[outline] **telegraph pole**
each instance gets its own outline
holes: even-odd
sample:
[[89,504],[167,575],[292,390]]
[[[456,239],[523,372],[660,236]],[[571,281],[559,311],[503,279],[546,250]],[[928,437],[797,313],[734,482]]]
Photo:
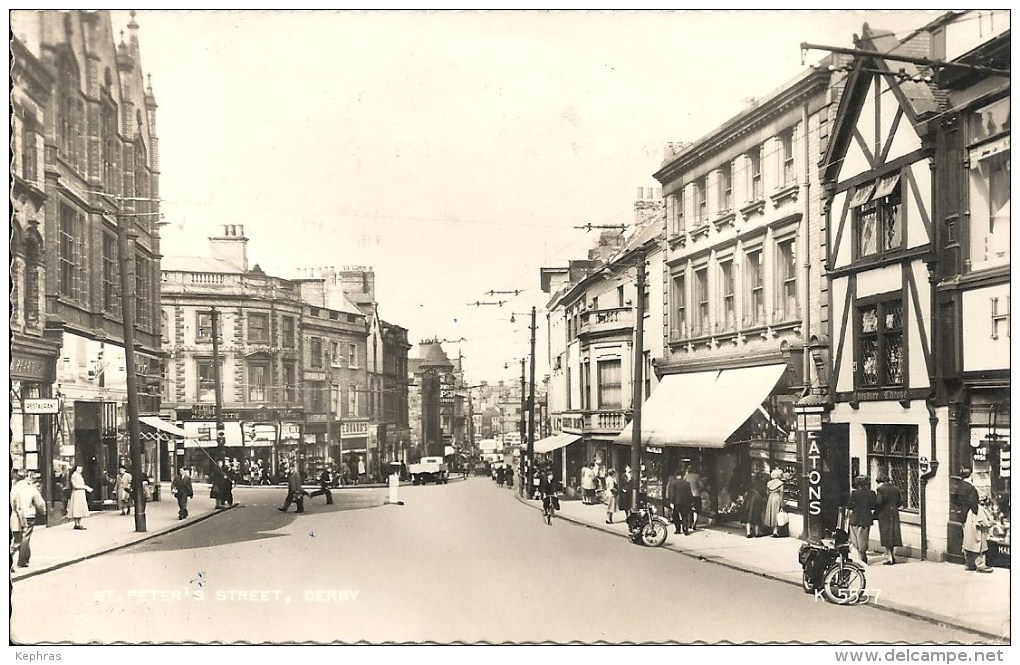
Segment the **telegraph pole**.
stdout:
[[[519,426],[522,444],[527,435],[526,422],[526,385],[525,368],[526,358],[521,358],[521,418]],[[521,488],[525,495],[530,491],[526,486],[529,481],[530,483],[529,462],[526,453],[521,456],[521,462],[523,478],[521,484]]]
[[527,456],[527,467],[529,478],[532,472],[534,452],[535,432],[535,366],[536,362],[535,357],[536,335],[536,308],[533,306],[531,310],[530,341],[530,376],[529,399],[529,425],[527,446],[526,450]]
[[[222,461],[225,457],[225,447],[226,443],[225,430],[222,412],[222,393],[219,342],[220,329],[219,318],[219,313],[216,307],[212,307],[210,311],[210,320],[212,332],[213,369],[214,383],[215,409],[214,413],[216,434],[217,457]],[[213,467],[210,474],[211,481],[216,483],[217,464],[215,459],[211,463]],[[221,471],[225,473],[225,469]]]
[[[333,429],[332,425],[333,415],[333,393],[332,389],[333,387],[331,369],[334,359],[331,352],[327,351],[326,356],[327,360],[326,365],[325,372],[327,388],[326,413],[326,448],[328,452],[332,446],[332,435]],[[342,454],[342,444],[341,442],[340,453],[341,474],[343,461]]]
[[124,296],[122,303],[122,314],[127,390],[127,409],[132,480],[132,493],[135,511],[135,532],[146,532],[145,498],[142,477],[141,450],[139,424],[139,414],[135,360],[135,309],[137,295],[134,288],[135,278],[134,243],[137,233],[125,225],[126,215],[118,215],[118,244],[121,292]]
[[636,301],[636,315],[632,353],[634,365],[632,392],[632,407],[633,411],[632,428],[631,467],[633,471],[631,493],[631,510],[636,510],[638,506],[638,495],[640,490],[642,473],[640,464],[642,397],[643,373],[643,338],[644,294],[646,277],[645,270],[645,257],[642,252],[638,257],[636,286],[637,290]]

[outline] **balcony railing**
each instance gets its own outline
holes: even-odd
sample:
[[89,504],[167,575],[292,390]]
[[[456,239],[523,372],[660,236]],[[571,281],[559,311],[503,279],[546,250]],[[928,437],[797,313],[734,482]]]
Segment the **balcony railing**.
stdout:
[[634,329],[634,318],[633,309],[629,307],[614,308],[591,310],[582,313],[578,330],[578,334],[586,334]]

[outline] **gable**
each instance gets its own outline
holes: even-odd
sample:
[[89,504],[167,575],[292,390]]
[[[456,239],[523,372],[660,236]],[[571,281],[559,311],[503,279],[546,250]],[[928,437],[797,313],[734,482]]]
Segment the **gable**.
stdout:
[[921,148],[921,138],[896,94],[900,83],[891,75],[874,74],[869,76],[860,76],[856,99],[843,107],[848,110],[838,128],[839,138],[835,143],[845,146],[843,154],[835,157],[839,160],[831,175],[837,183],[874,170],[891,161],[910,154]]

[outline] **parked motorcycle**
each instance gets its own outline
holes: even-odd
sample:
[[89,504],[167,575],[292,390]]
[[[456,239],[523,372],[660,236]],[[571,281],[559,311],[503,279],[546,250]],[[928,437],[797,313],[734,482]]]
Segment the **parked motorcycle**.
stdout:
[[654,506],[650,505],[639,506],[637,510],[630,511],[627,516],[627,523],[632,541],[637,544],[641,544],[650,547],[658,547],[663,545],[667,539],[670,524],[666,519],[658,515]]
[[850,558],[850,548],[848,535],[844,530],[836,529],[832,538],[806,542],[801,545],[799,552],[799,561],[803,570],[802,583],[805,593],[819,593],[829,602],[840,605],[850,605],[867,600],[865,568],[862,564]]

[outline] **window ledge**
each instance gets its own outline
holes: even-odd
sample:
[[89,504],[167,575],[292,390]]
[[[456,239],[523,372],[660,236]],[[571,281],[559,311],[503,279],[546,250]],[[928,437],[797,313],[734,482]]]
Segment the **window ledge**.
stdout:
[[731,227],[735,225],[736,214],[732,209],[728,209],[721,212],[720,216],[713,220],[712,225],[718,230],[720,230],[727,225]]
[[795,182],[783,186],[770,194],[770,199],[772,200],[774,207],[778,207],[787,200],[797,201],[800,185]]
[[690,230],[689,234],[692,241],[696,240],[702,236],[707,237],[710,229],[710,225],[706,222]]
[[765,204],[764,198],[759,198],[759,199],[748,203],[739,209],[739,211],[745,221],[754,213],[764,214]]
[[683,247],[687,245],[688,239],[688,235],[686,230],[682,230],[676,235],[675,235],[668,240],[671,249],[677,246]]

